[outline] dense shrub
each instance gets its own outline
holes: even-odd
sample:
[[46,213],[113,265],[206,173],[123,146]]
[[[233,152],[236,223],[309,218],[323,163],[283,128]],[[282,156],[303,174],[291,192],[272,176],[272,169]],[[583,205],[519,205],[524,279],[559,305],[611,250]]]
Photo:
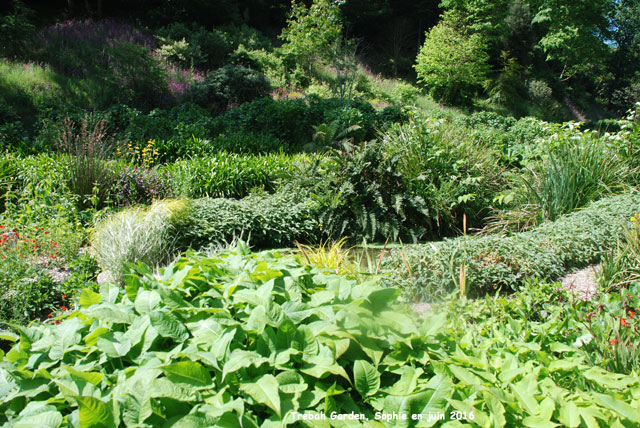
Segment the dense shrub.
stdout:
[[[527,278],[556,279],[574,268],[580,268],[598,261],[623,234],[622,222],[640,211],[640,199],[637,192],[609,197],[593,203],[584,209],[560,218],[554,222],[548,222],[532,230],[511,235],[467,236],[427,245],[409,246],[402,250],[392,250],[392,257],[384,262],[386,268],[395,273],[390,282],[401,283],[416,298],[432,298],[451,291],[459,286],[459,267],[464,264],[467,275],[466,282],[471,294],[478,296],[495,290],[510,291],[517,289]],[[405,259],[409,266],[411,275],[405,263]]]
[[270,85],[263,74],[254,70],[238,65],[227,65],[208,74],[203,82],[197,82],[190,88],[187,97],[191,101],[203,106],[207,106],[215,112],[223,112],[230,108],[255,99],[267,96],[271,89]]
[[288,192],[269,195],[253,195],[240,200],[204,198],[192,201],[189,205],[189,214],[182,224],[177,225],[180,248],[201,248],[212,244],[217,245],[230,242],[236,238],[248,240],[250,245],[259,248],[274,248],[292,246],[295,241],[315,241],[318,237],[317,206],[305,195]]
[[396,171],[405,183],[404,194],[423,199],[427,208],[427,214],[419,222],[427,227],[430,235],[441,236],[449,234],[462,226],[462,216],[466,213],[469,227],[477,227],[482,225],[495,196],[506,184],[503,169],[499,166],[500,154],[494,146],[493,141],[480,138],[470,130],[443,119],[430,119],[418,118],[403,124],[392,125],[384,133],[382,138],[383,144],[380,155],[386,159],[397,159]]
[[341,104],[339,98],[323,99],[313,96],[302,99],[289,99],[275,100],[268,98],[259,99],[241,106],[230,111],[222,117],[222,122],[226,128],[228,134],[241,130],[273,136],[287,142],[293,147],[300,148],[311,141],[315,126],[325,123],[330,123],[337,119],[345,129],[353,125],[359,125],[362,129],[361,134],[364,139],[374,138],[377,128],[381,127],[384,119],[393,119],[396,115],[378,114],[370,103],[363,101],[355,100],[345,108]]
[[400,239],[416,241],[425,237],[433,228],[429,216],[429,207],[423,198],[409,191],[409,184],[400,171],[399,164],[403,161],[400,156],[387,156],[381,143],[373,141],[356,147],[348,145],[346,150],[332,152],[331,160],[335,163],[327,172],[326,177],[316,185],[316,197],[320,203],[321,209],[320,219],[323,232],[334,240],[346,235],[356,239],[381,240],[390,239],[395,242]]
[[[186,67],[192,67],[215,68],[221,66],[233,48],[232,44],[225,37],[224,33],[216,29],[209,31],[199,24],[194,23],[188,24],[180,22],[175,22],[156,30],[155,34],[160,46],[159,53],[173,61],[177,62]],[[182,41],[184,47],[178,50],[169,48]]]

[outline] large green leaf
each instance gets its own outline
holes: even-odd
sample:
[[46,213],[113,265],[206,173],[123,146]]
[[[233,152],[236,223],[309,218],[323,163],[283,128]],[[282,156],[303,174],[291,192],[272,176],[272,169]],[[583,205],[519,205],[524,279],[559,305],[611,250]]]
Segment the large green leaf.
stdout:
[[81,428],[114,428],[117,426],[114,422],[112,413],[106,403],[94,397],[89,397],[77,396],[75,398],[79,408],[80,424]]
[[102,299],[101,295],[89,289],[83,289],[80,295],[79,302],[80,307],[87,308],[93,305],[96,305],[100,303]]
[[263,375],[257,382],[251,383],[244,383],[240,385],[240,389],[251,397],[257,402],[265,405],[274,411],[279,416],[281,415],[279,391],[278,393],[279,384],[275,377],[271,375]]
[[185,326],[183,325],[175,315],[165,312],[153,312],[148,314],[151,324],[160,336],[171,338],[178,342],[182,342],[189,337],[189,333]]
[[50,349],[48,355],[51,360],[57,360],[62,358],[64,354],[68,351],[70,347],[80,342],[81,338],[79,331],[81,327],[80,321],[76,318],[73,318],[63,323],[55,326],[54,331],[54,336],[55,338],[53,344]]
[[104,373],[92,372],[88,372],[77,370],[71,367],[67,366],[62,367],[73,376],[83,379],[92,384],[97,386],[101,382],[104,377]]
[[353,371],[354,375],[354,386],[363,398],[375,394],[378,390],[380,386],[380,375],[375,367],[365,360],[355,360]]
[[54,410],[50,410],[44,412],[20,417],[18,421],[11,425],[12,428],[58,428],[62,424],[63,418],[62,414]]
[[305,382],[304,378],[298,373],[295,371],[291,370],[279,373],[276,377],[277,382],[278,381],[280,390],[285,393],[295,393],[302,392],[307,390],[308,386]]
[[212,380],[210,373],[203,365],[197,362],[189,361],[179,361],[181,362],[176,362],[163,367],[162,369],[169,379],[175,382],[187,383],[188,384],[197,387],[202,387],[211,386]]
[[134,304],[136,311],[140,314],[149,313],[154,311],[158,306],[162,300],[160,294],[154,290],[148,290],[140,289],[136,297]]
[[131,349],[131,344],[128,340],[123,340],[119,341],[112,338],[99,337],[97,340],[97,347],[108,356],[112,358],[119,358],[124,356],[128,354]]
[[619,414],[619,415],[632,422],[640,424],[640,412],[623,401],[611,395],[607,395],[593,392],[596,402],[604,407],[609,409]]
[[309,317],[316,311],[311,307],[305,303],[299,302],[287,301],[282,304],[282,308],[285,313],[295,324],[299,324],[303,321]]
[[526,386],[522,383],[517,384],[511,384],[510,387],[515,396],[523,410],[527,412],[530,415],[535,415],[539,413],[539,406],[537,401],[533,395],[528,391]]
[[93,305],[84,312],[89,316],[106,322],[115,323],[125,323],[132,324],[136,317],[134,313],[123,308],[122,306],[109,303],[101,303],[97,305]]
[[446,410],[448,401],[451,397],[453,392],[453,382],[449,377],[442,374],[438,374],[433,376],[426,385],[427,391],[426,391],[428,398],[420,412],[424,415],[435,414],[444,412]]
[[231,354],[225,363],[223,369],[223,380],[228,374],[247,367],[252,366],[258,367],[269,360],[263,357],[257,353],[252,351],[247,351],[236,349]]

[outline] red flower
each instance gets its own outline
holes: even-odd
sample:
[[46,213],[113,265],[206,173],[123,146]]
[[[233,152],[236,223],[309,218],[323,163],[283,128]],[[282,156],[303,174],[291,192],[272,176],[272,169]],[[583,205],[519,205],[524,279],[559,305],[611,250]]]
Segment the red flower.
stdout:
[[610,340],[610,343],[612,346],[618,343],[618,339],[614,339]]
[[56,320],[55,323],[58,324],[59,324],[59,320]]
[[46,316],[50,317],[53,315],[50,313]]
[[60,306],[60,309],[64,311],[66,311],[69,309],[65,306]]
[[625,318],[621,318],[620,322],[621,326],[626,326],[627,324],[627,322]]
[[47,231],[44,232],[45,236],[46,235],[50,233]]
[[1,225],[0,224],[0,229],[5,229],[5,226]]
[[68,296],[64,295],[62,297],[63,299],[67,299],[65,298]]
[[628,311],[628,316],[631,320],[634,317],[635,313],[635,311],[630,311],[632,310]]

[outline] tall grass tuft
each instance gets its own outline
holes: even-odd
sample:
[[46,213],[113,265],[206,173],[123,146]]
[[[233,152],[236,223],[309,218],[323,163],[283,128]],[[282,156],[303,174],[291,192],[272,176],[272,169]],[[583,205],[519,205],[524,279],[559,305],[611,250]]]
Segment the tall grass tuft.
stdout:
[[113,176],[107,162],[115,147],[114,139],[108,132],[107,124],[104,120],[87,115],[81,122],[79,127],[69,118],[64,119],[58,131],[57,140],[58,149],[68,156],[70,174],[69,179],[69,189],[80,197],[80,202],[84,207],[92,206],[97,207],[105,202],[108,193],[112,184]]
[[548,154],[542,156],[543,161],[518,175],[514,179],[515,188],[510,195],[516,202],[511,209],[501,212],[491,218],[483,233],[491,233],[510,230],[523,231],[548,220],[552,221],[605,196],[623,192],[631,186],[638,172],[638,167],[622,152],[618,141],[592,132],[582,132],[576,129],[558,129],[557,133],[549,139],[541,142],[550,150]]
[[625,227],[624,237],[613,251],[604,256],[601,264],[601,268],[598,275],[598,284],[600,288],[607,289],[611,289],[629,286],[633,283],[640,280],[640,214],[636,214],[631,219],[632,227]]
[[155,265],[161,263],[169,258],[173,252],[176,239],[173,225],[186,213],[187,203],[183,200],[166,200],[153,203],[150,207],[131,207],[115,214],[98,223],[93,229],[91,237],[91,247],[101,269],[108,274],[111,280],[118,282],[123,280],[124,263],[133,263],[142,262],[149,265]]
[[541,220],[553,220],[605,195],[623,190],[632,172],[627,163],[608,147],[604,139],[596,138],[589,134],[577,134],[579,138],[571,139],[567,138],[551,153],[541,172],[536,173],[532,171],[530,177],[523,179],[527,204],[540,207]]

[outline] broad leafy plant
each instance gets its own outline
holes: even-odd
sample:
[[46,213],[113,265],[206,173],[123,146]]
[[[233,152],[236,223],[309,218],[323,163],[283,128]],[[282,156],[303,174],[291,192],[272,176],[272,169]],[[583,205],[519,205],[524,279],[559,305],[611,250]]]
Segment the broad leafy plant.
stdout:
[[[452,427],[464,419],[472,426],[579,426],[582,420],[589,426],[629,426],[640,422],[637,397],[639,378],[605,371],[585,363],[578,350],[561,339],[562,313],[559,307],[528,307],[532,299],[520,299],[511,304],[504,299],[473,302],[455,299],[441,312],[429,314],[419,327],[411,317],[392,305],[397,290],[380,288],[370,281],[359,283],[273,253],[250,254],[243,245],[208,258],[190,252],[156,275],[141,263],[128,275],[125,288],[104,284],[99,293],[85,289],[71,312],[53,322],[2,333],[1,339],[16,343],[5,355],[0,354],[0,424],[100,427],[177,425],[204,426],[314,426],[296,418],[294,411],[311,415],[362,414],[370,427],[386,421],[401,426],[434,426],[438,422],[431,415],[442,413]],[[392,412],[409,415],[406,420],[388,420]],[[411,415],[422,415],[422,423],[412,419]]]

